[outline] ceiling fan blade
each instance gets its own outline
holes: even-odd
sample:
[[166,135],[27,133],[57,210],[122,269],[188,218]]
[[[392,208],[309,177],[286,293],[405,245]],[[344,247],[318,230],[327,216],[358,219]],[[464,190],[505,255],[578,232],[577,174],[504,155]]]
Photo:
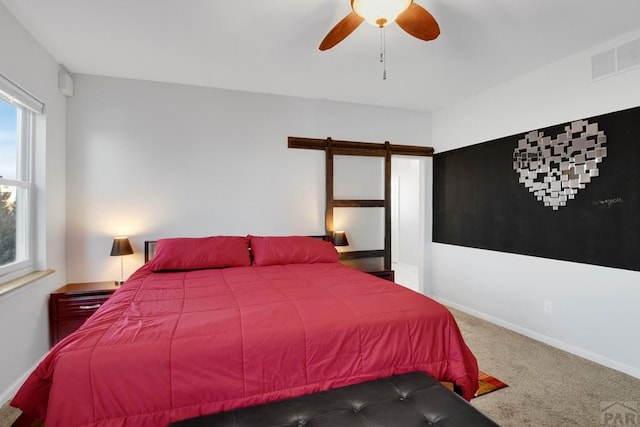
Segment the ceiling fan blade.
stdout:
[[355,30],[364,20],[363,18],[353,12],[352,12],[344,18],[336,25],[333,28],[325,37],[318,48],[322,51],[327,50],[335,46]]
[[413,2],[412,2],[409,8],[399,15],[396,19],[397,24],[407,33],[419,39],[426,41],[433,40],[439,36],[440,32],[439,26],[435,19],[427,10]]

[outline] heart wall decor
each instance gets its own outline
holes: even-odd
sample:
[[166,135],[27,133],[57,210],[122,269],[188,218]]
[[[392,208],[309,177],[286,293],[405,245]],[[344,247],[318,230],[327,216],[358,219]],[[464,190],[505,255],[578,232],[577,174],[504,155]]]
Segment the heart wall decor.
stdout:
[[606,141],[607,137],[602,130],[599,130],[597,122],[591,123],[587,120],[576,120],[565,126],[565,131],[552,138],[537,130],[527,133],[523,138],[518,140],[518,144],[513,153],[513,167],[519,176],[519,182],[525,186],[537,199],[554,210],[558,210],[562,206],[566,206],[567,202],[575,198],[579,190],[583,189],[590,183],[592,178],[599,176],[599,165],[607,155]]
[[[640,272],[640,166],[640,106],[631,108],[589,117],[579,117],[537,128],[529,128],[517,133],[434,154],[433,163],[433,217],[432,242],[631,270]],[[496,118],[495,126],[501,126]]]

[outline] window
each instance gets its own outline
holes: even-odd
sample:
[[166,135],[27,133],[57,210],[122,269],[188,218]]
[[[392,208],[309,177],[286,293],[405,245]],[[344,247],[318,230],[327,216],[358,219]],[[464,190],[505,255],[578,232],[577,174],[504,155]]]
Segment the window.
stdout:
[[33,190],[31,164],[31,157],[35,114],[42,112],[43,108],[41,103],[5,78],[0,74],[0,281],[8,280],[33,269],[33,263],[31,239],[33,234],[32,208]]

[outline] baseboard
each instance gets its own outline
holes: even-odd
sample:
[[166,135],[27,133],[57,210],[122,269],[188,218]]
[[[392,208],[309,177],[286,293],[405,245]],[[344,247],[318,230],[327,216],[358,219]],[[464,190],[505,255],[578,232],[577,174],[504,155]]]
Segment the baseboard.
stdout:
[[3,391],[0,395],[0,407],[6,402],[10,401],[14,396],[17,392],[20,387],[31,373],[37,366],[41,362],[39,360],[21,376],[7,389]]
[[439,297],[430,297],[445,305],[505,328],[572,354],[640,379],[640,368],[634,367],[608,358],[593,352],[583,349],[514,324],[467,307]]

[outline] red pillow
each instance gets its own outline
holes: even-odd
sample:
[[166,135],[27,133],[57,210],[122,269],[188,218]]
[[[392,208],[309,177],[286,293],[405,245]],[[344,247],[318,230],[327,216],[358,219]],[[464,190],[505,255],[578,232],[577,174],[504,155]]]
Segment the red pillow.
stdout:
[[156,247],[156,252],[149,265],[152,271],[186,270],[205,269],[239,266],[249,266],[251,263],[249,249],[249,238],[240,236],[215,236],[200,238],[178,238],[158,239]]
[[249,236],[254,265],[259,266],[304,263],[333,263],[339,261],[338,254],[332,243],[315,238],[299,236],[269,237]]

